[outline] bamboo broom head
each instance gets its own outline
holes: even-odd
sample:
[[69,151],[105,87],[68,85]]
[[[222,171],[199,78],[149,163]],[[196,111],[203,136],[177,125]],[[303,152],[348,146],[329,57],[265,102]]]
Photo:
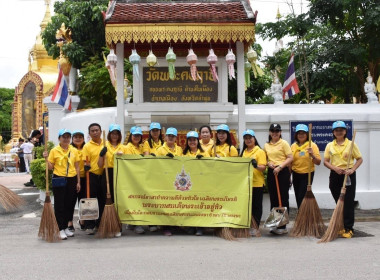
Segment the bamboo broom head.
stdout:
[[121,224],[115,208],[110,197],[108,197],[106,202],[99,227],[99,229],[97,235],[100,238],[110,238],[114,237],[117,233],[121,232]]
[[215,233],[217,236],[229,241],[232,241],[237,239],[232,235],[231,228],[223,227],[224,228],[219,228],[215,229]]
[[38,236],[42,238],[44,240],[48,242],[56,242],[61,240],[58,226],[50,198],[50,196],[47,192],[45,199],[45,201],[41,217],[41,219]]
[[11,190],[4,186],[0,184],[0,204],[6,211],[10,211],[14,210],[18,208],[22,205],[24,204],[24,200],[18,195]]

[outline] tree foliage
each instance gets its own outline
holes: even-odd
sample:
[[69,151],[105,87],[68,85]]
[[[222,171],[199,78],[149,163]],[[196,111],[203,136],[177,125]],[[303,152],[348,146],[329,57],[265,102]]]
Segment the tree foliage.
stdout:
[[14,97],[14,89],[0,88],[0,133],[3,137],[5,143],[9,141],[11,137],[11,133],[12,121],[11,117],[12,115],[12,105]]

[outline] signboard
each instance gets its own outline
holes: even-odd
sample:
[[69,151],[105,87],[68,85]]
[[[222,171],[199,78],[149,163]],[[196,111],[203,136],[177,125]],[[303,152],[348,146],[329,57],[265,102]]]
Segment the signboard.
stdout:
[[146,102],[218,102],[218,83],[214,82],[209,67],[197,67],[200,76],[202,80],[195,81],[191,80],[190,67],[176,67],[176,76],[175,80],[169,79],[168,67],[157,67],[153,68],[147,67],[143,67],[143,101]]
[[[290,121],[290,143],[294,143],[295,129],[298,124],[303,124],[307,125],[311,123],[312,125],[312,140],[318,147],[320,151],[324,151],[327,144],[333,140],[332,125],[336,120],[318,121],[303,120],[299,121]],[[347,136],[351,141],[353,133],[353,125],[352,120],[341,120],[344,121],[347,127]]]
[[114,170],[115,203],[121,222],[134,225],[154,225],[208,227],[222,227],[245,228],[250,227],[251,219],[252,193],[252,165],[250,159],[244,158],[206,158],[198,159],[190,157],[176,157],[172,158],[164,157],[120,155],[115,157]]

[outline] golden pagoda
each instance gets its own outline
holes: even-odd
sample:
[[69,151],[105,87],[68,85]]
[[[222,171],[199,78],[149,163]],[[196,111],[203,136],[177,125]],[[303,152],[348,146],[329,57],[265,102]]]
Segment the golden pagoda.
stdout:
[[36,37],[36,41],[29,53],[29,67],[28,72],[24,75],[15,89],[15,93],[12,114],[12,138],[27,137],[33,129],[37,129],[41,126],[43,121],[42,117],[44,112],[47,112],[47,108],[43,103],[43,98],[52,94],[58,75],[58,60],[49,56],[42,42],[41,34],[45,29],[47,25],[51,20],[50,7],[50,0],[45,0],[46,9],[44,17],[40,25],[41,29],[40,33]]

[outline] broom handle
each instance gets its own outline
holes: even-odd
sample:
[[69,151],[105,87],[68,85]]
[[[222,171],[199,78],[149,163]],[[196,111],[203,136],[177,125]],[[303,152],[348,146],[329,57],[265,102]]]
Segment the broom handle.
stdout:
[[[354,130],[353,135],[353,136],[349,152],[349,156],[348,157],[346,171],[349,169],[349,166],[352,155],[354,144],[356,134],[356,130]],[[347,176],[349,175],[345,174],[343,185],[342,189],[343,188],[347,187],[346,186]]]
[[[311,184],[311,176],[312,160],[314,159],[310,158],[309,157],[308,173],[308,186],[312,185]],[[309,148],[311,148],[312,136],[312,125],[310,122],[309,127]]]
[[279,203],[279,207],[282,207],[282,203],[280,191],[278,179],[278,175],[275,175],[275,178],[277,191]]
[[[89,175],[89,171],[86,171],[86,184],[87,198],[90,198],[90,184]],[[86,165],[88,165],[89,161],[88,156],[86,156]]]
[[[107,152],[104,156],[104,165],[106,177],[107,192],[107,196],[110,195],[109,178],[108,169],[107,154],[106,156]],[[105,130],[103,130],[103,137],[104,147],[106,147],[106,143],[105,138],[106,140],[105,134]]]
[[[45,158],[45,166],[46,164],[45,173],[45,184],[46,192],[48,195],[49,191],[49,182],[48,165],[48,160],[49,159]],[[44,150],[45,154],[47,152],[47,148],[46,133],[46,125],[45,121],[43,121],[44,133]]]

